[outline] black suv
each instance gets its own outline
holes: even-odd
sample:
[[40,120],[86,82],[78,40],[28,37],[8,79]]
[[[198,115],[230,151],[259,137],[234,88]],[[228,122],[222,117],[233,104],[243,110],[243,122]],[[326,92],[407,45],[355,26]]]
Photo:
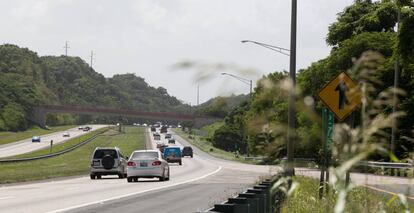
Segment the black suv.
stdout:
[[191,156],[189,157],[193,158],[193,150],[191,146],[185,146],[182,151],[182,157],[187,156]]
[[120,148],[114,147],[97,147],[94,151],[91,161],[90,174],[90,178],[93,179],[97,178],[100,179],[102,175],[118,175],[119,178],[123,178],[126,177],[126,173],[127,163],[128,158],[124,158],[122,154],[119,149]]

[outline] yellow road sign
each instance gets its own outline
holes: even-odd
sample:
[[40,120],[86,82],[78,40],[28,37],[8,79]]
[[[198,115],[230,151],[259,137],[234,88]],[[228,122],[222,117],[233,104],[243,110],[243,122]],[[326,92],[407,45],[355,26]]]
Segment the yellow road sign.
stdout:
[[357,83],[353,81],[349,75],[345,72],[341,72],[328,83],[318,94],[318,95],[321,100],[335,115],[339,121],[343,120],[351,114],[358,106],[361,102],[362,94],[360,88]]

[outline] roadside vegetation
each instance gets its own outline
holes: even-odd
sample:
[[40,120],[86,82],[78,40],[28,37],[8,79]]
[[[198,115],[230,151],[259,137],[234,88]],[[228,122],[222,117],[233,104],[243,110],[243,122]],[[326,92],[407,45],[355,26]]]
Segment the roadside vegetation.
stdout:
[[0,131],[0,145],[7,144],[7,143],[16,142],[21,140],[30,138],[33,136],[37,135],[37,136],[66,130],[75,127],[74,125],[65,125],[63,126],[53,126],[48,128],[50,129],[45,129],[41,128],[38,126],[33,126],[30,128],[24,131],[15,132],[7,131]]
[[244,157],[235,152],[230,152],[214,147],[212,143],[208,141],[206,137],[195,134],[189,134],[181,130],[176,128],[177,129],[174,129],[175,133],[176,133],[194,146],[195,146],[204,152],[218,158],[228,160],[237,161],[245,163],[252,163],[250,164],[256,163],[253,161],[245,160]]
[[129,156],[134,150],[141,149],[145,149],[145,137],[143,128],[133,127],[126,127],[124,133],[121,133],[114,130],[110,130],[96,138],[96,139],[73,151],[56,157],[26,162],[14,163],[4,163],[0,164],[0,184],[46,179],[60,177],[79,175],[87,175],[89,171],[90,159],[93,151],[97,146],[104,147],[115,146],[119,147],[125,156]]
[[[298,185],[296,189],[284,202],[282,208],[282,213],[306,213],[310,212],[315,213],[319,213],[334,212],[335,204],[337,200],[337,194],[333,194],[331,189],[329,196],[319,200],[319,181],[312,178],[300,176],[297,176],[293,179]],[[405,212],[405,206],[394,196],[373,191],[364,187],[357,187],[349,190],[347,197],[344,211],[347,212],[384,212],[394,212],[396,213]],[[413,206],[408,210],[414,211]]]

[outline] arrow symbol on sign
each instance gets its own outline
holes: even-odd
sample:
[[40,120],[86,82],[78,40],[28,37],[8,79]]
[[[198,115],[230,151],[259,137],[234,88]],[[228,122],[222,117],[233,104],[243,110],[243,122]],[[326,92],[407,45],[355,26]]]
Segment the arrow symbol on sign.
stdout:
[[345,104],[349,104],[349,102],[346,96],[346,92],[348,91],[348,87],[347,86],[343,80],[341,80],[339,84],[335,89],[335,91],[339,91],[339,101],[338,105],[340,110],[343,109]]

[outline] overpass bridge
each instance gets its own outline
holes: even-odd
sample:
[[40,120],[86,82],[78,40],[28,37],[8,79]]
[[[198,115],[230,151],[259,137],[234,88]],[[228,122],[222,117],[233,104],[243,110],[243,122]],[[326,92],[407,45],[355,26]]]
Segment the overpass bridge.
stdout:
[[43,127],[47,126],[46,125],[46,115],[49,113],[67,113],[72,114],[95,115],[108,115],[130,117],[145,119],[179,121],[179,122],[188,121],[193,122],[195,127],[200,127],[204,125],[210,124],[220,120],[219,118],[203,116],[198,116],[187,114],[183,114],[167,112],[149,112],[127,109],[126,109],[99,107],[68,106],[58,105],[42,105],[34,107],[32,119],[33,121]]

